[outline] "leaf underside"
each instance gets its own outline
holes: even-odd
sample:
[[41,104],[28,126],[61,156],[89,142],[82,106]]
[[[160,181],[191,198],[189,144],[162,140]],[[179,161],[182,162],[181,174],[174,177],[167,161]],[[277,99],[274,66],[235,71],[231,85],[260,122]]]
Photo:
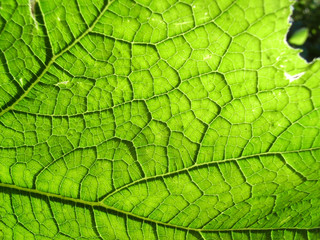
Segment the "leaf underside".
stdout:
[[289,26],[290,0],[180,0],[115,0],[111,1],[95,0],[0,0],[0,239],[240,239],[320,239],[320,109],[320,64],[318,60],[308,64],[298,57],[297,51],[290,48],[284,40]]

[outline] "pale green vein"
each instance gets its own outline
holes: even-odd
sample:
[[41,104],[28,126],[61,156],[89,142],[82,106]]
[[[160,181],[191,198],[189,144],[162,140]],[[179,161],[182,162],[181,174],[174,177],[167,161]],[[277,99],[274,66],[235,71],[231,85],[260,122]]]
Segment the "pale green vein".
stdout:
[[227,159],[201,163],[192,165],[188,167],[184,168],[174,171],[154,176],[147,177],[136,180],[121,187],[108,194],[101,199],[101,202],[105,200],[109,197],[126,188],[138,183],[149,180],[157,178],[164,177],[177,174],[194,169],[200,167],[213,165],[227,162],[238,161],[250,158],[266,156],[279,155],[302,152],[318,150],[320,149],[320,147],[316,147],[316,148],[303,149],[299,150],[295,150],[283,152],[267,152],[249,155],[235,158],[231,158]]

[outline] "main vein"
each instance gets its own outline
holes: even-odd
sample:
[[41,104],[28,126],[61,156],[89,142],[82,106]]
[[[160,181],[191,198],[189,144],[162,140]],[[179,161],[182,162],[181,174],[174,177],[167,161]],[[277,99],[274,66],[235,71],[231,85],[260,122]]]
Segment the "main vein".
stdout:
[[7,112],[11,110],[29,93],[47,72],[51,66],[56,60],[58,58],[73,47],[90,32],[92,31],[94,27],[103,15],[108,9],[110,5],[114,2],[114,0],[110,0],[106,5],[101,12],[93,22],[88,28],[86,31],[85,31],[75,39],[72,43],[57,54],[53,56],[46,66],[33,83],[28,87],[24,93],[19,96],[16,100],[9,105],[6,106],[0,113],[0,117],[6,113]]
[[224,232],[229,231],[227,232],[236,231],[262,231],[283,230],[316,230],[320,229],[320,227],[310,228],[297,228],[293,227],[279,228],[249,228],[227,229],[199,229],[181,226],[163,222],[134,214],[133,213],[124,211],[107,205],[100,201],[99,202],[95,202],[78,199],[73,198],[51,193],[44,192],[36,189],[32,189],[4,183],[0,183],[0,187],[11,189],[15,189],[16,190],[26,192],[24,193],[34,194],[47,197],[51,200],[58,199],[65,201],[88,206],[110,210],[116,212],[144,221],[151,223],[162,225],[168,227],[189,231],[204,232]]

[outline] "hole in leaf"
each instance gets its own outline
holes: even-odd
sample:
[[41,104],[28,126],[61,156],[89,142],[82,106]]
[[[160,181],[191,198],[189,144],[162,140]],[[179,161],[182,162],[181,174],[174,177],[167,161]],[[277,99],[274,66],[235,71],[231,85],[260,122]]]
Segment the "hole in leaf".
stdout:
[[314,59],[320,57],[320,4],[320,0],[298,0],[293,6],[293,12],[290,20],[292,24],[287,35],[287,40],[290,45],[295,48],[299,48],[303,50],[300,54],[303,58],[310,62]]

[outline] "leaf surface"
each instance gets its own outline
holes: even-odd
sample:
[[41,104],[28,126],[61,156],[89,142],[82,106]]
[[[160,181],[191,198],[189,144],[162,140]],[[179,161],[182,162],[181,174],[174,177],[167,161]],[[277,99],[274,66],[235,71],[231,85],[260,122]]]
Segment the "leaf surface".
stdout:
[[0,239],[242,239],[320,239],[320,134],[320,61],[306,64],[284,40],[287,31],[291,2],[287,0],[228,1],[224,0],[165,1],[139,0],[88,1],[82,0],[17,0],[0,1]]

